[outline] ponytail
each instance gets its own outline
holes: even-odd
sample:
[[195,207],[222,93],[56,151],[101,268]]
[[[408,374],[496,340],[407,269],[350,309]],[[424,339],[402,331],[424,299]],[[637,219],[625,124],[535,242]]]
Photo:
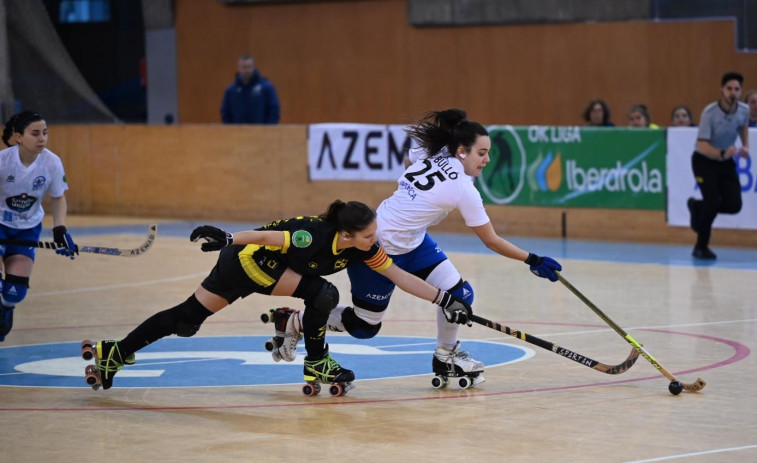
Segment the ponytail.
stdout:
[[370,225],[376,218],[376,212],[371,208],[365,204],[357,201],[344,202],[338,199],[330,204],[326,212],[325,212],[318,217],[324,221],[332,224],[340,231],[344,231],[351,233],[362,231]]
[[3,130],[2,139],[6,146],[11,146],[10,142],[11,136],[15,133],[23,134],[25,130],[31,123],[43,120],[39,114],[31,111],[24,111],[14,115],[7,121]]
[[488,132],[479,122],[469,121],[465,110],[454,108],[441,111],[433,111],[424,115],[423,119],[406,130],[407,134],[417,142],[426,152],[428,156],[433,156],[446,148],[449,155],[454,155],[459,146],[464,146],[467,152],[473,146],[477,137],[482,135],[489,136]]

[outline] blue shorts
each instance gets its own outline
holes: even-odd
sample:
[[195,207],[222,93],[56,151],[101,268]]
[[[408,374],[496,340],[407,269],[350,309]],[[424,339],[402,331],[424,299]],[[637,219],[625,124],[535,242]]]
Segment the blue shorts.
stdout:
[[[10,240],[39,241],[43,224],[41,223],[34,227],[29,229],[16,229],[0,224],[0,240]],[[34,260],[36,253],[36,247],[12,245],[6,245],[2,244],[0,247],[0,256],[4,258],[14,255],[24,255]]]
[[[379,273],[371,269],[363,262],[359,262],[346,267],[350,280],[353,299],[366,302],[368,307],[386,308],[388,304],[395,286],[393,282]],[[426,233],[423,242],[411,252],[399,255],[390,255],[395,265],[410,273],[415,273],[433,266],[447,259],[445,254],[434,240]]]

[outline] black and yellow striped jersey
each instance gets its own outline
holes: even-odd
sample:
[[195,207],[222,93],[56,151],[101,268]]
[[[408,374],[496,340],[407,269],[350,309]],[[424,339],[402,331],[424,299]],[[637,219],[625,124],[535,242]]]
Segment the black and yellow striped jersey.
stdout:
[[[363,261],[372,269],[381,271],[391,266],[392,260],[376,242],[368,252],[353,247],[340,250],[335,249],[339,233],[335,226],[316,217],[296,217],[296,218],[277,220],[257,229],[260,230],[276,230],[285,232],[285,245],[280,247],[275,246],[248,245],[238,254],[244,268],[246,258],[258,265],[276,265],[275,262],[282,261],[296,273],[311,275],[328,275],[341,271],[352,263]],[[261,260],[266,254],[274,259]],[[274,256],[269,254],[279,254]]]

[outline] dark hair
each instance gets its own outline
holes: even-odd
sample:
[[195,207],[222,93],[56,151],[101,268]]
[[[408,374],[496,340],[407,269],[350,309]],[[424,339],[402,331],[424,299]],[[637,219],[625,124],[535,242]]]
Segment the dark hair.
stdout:
[[25,130],[31,123],[43,120],[39,114],[31,111],[24,111],[14,115],[6,122],[2,135],[2,139],[6,146],[11,146],[10,141],[11,136],[15,133],[23,134]]
[[721,87],[725,85],[728,81],[733,80],[737,80],[741,86],[742,85],[743,85],[744,78],[742,74],[735,72],[731,71],[733,72],[728,72],[723,75],[721,79]]
[[602,124],[606,125],[609,123],[611,115],[610,109],[604,100],[600,99],[594,99],[589,102],[583,113],[583,117],[586,122],[591,122],[590,115],[592,109],[597,103],[602,107],[604,115],[603,116]]
[[406,130],[407,134],[416,141],[430,156],[440,152],[446,147],[450,155],[454,155],[458,147],[463,146],[468,152],[475,142],[478,136],[489,136],[488,131],[480,123],[468,120],[466,111],[455,108],[445,110],[428,112],[424,115],[423,119]]
[[362,231],[370,225],[376,218],[376,213],[372,208],[361,202],[355,201],[344,202],[338,199],[330,204],[326,212],[325,212],[318,217],[324,221],[333,224],[340,231],[344,231],[351,233]]
[[629,111],[629,115],[635,112],[639,112],[646,120],[646,126],[648,127],[651,123],[651,121],[647,107],[645,104],[635,104],[637,105],[633,105]]
[[689,108],[685,105],[678,105],[673,108],[671,112],[671,121],[672,121],[674,117],[676,112],[680,109],[681,109],[685,110],[693,126],[693,117],[692,113]]

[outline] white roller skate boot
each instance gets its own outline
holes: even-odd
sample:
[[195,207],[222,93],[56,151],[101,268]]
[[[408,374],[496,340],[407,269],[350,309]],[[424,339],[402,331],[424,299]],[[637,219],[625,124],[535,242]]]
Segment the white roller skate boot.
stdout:
[[442,347],[437,347],[434,354],[432,362],[432,368],[435,376],[432,380],[433,387],[438,388],[443,388],[447,386],[450,377],[454,377],[459,378],[458,383],[461,388],[466,389],[482,383],[486,380],[481,373],[485,370],[483,363],[472,358],[468,352],[460,350],[461,343],[458,341],[453,349],[449,350]]
[[261,320],[265,323],[274,323],[275,336],[265,343],[265,348],[272,353],[273,361],[277,361],[283,360],[288,362],[295,361],[297,354],[297,345],[302,338],[302,326],[300,318],[300,310],[285,307],[281,308],[272,309],[268,312],[261,315]]

